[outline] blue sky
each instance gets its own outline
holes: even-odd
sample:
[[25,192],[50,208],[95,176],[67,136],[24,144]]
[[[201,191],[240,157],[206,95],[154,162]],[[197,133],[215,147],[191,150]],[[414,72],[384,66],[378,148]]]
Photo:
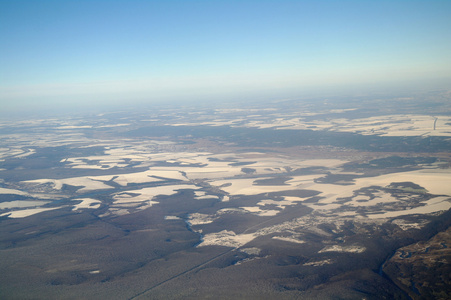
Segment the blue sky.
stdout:
[[383,1],[283,1],[213,1],[132,1],[62,1],[0,1],[0,105],[5,108],[23,105],[55,105],[93,103],[128,103],[136,101],[214,100],[260,97],[295,97],[306,92],[363,87],[380,88],[387,86],[413,86],[451,83],[451,1]]

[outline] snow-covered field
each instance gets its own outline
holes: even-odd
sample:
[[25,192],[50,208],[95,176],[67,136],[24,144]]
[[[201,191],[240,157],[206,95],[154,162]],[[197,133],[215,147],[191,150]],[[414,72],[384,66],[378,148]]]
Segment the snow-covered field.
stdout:
[[[391,222],[403,230],[423,227],[424,223],[403,221],[402,216],[438,213],[451,209],[451,169],[439,169],[437,165],[429,165],[420,170],[392,173],[368,177],[343,169],[343,165],[351,160],[334,157],[330,159],[304,159],[277,152],[266,153],[225,150],[207,151],[208,147],[189,148],[172,141],[123,138],[118,141],[104,138],[88,138],[81,131],[99,128],[122,128],[134,125],[128,119],[114,125],[102,120],[90,126],[78,120],[37,120],[20,123],[19,126],[54,126],[54,131],[44,131],[38,140],[31,132],[3,134],[4,144],[0,149],[0,160],[25,160],[37,154],[40,147],[68,147],[83,149],[96,146],[102,150],[57,159],[64,168],[82,176],[53,177],[25,180],[9,186],[1,182],[0,192],[7,200],[0,203],[1,217],[22,218],[63,207],[69,207],[76,212],[106,208],[99,217],[103,218],[134,213],[159,204],[159,196],[172,196],[183,190],[192,190],[194,199],[219,203],[217,211],[206,213],[191,213],[183,220],[202,235],[202,226],[209,226],[225,215],[232,214],[247,215],[264,220],[276,217],[301,204],[313,210],[309,215],[284,221],[278,224],[238,233],[226,224],[221,230],[203,235],[199,246],[218,245],[236,248],[242,247],[258,237],[270,236],[273,240],[288,243],[304,243],[301,232],[312,232],[321,236],[328,236],[327,232],[319,228],[318,224],[333,224],[338,232],[342,223],[347,220],[365,223],[381,223]],[[358,133],[364,135],[395,136],[451,136],[451,117],[405,114],[348,119],[339,115],[354,109],[279,114],[271,109],[250,111],[248,116],[228,117],[237,110],[217,110],[218,116],[207,116],[200,122],[167,122],[172,126],[192,125],[290,129],[303,129]],[[396,196],[388,190],[396,182],[415,183],[431,196],[414,204],[409,204],[409,196]],[[366,250],[360,245],[325,245],[321,252],[345,252],[360,253]],[[357,176],[347,182],[324,183],[320,180],[326,173],[335,175]],[[311,167],[323,172],[304,175],[292,171]],[[312,197],[287,192],[308,190],[307,195],[315,194],[315,201],[310,201]],[[63,200],[61,206],[47,207],[54,199]],[[328,118],[311,120],[312,115],[330,114]],[[332,263],[325,260],[307,263],[313,266]],[[165,220],[180,220],[180,216],[166,215]],[[242,198],[253,199],[246,203],[239,203]],[[105,197],[96,197],[101,193]]]
[[[316,182],[323,174],[291,176],[281,185],[265,185],[261,176],[283,174],[290,168],[318,167],[329,168],[335,175],[346,174],[339,167],[348,161],[335,159],[320,159],[298,160],[282,155],[267,156],[260,153],[220,154],[216,155],[208,152],[148,153],[144,155],[142,150],[130,148],[110,148],[107,155],[78,158],[68,158],[69,166],[79,168],[81,163],[96,162],[103,164],[121,161],[126,157],[129,163],[139,161],[148,164],[158,164],[145,171],[113,175],[87,176],[59,179],[43,179],[24,181],[24,187],[35,191],[37,187],[50,186],[53,192],[61,193],[64,185],[78,187],[77,193],[82,197],[74,199],[82,202],[73,205],[74,210],[99,208],[101,203],[99,200],[81,196],[86,193],[102,190],[114,190],[113,183],[123,187],[133,184],[151,183],[156,186],[139,189],[130,189],[112,195],[113,202],[107,212],[102,216],[126,214],[158,204],[154,197],[161,195],[172,195],[183,189],[192,189],[196,199],[220,199],[218,195],[212,194],[196,181],[206,182],[212,187],[221,192],[223,201],[238,196],[263,195],[267,193],[306,189],[318,192],[320,199],[316,202],[303,203],[309,197],[289,196],[280,196],[276,199],[262,197],[254,206],[244,205],[233,210],[260,216],[271,217],[290,207],[301,203],[322,214],[329,214],[335,217],[348,218],[356,215],[359,219],[387,219],[412,214],[426,214],[451,209],[451,186],[449,185],[451,173],[448,169],[427,169],[382,175],[374,177],[362,177],[354,179],[351,184],[345,185]],[[424,188],[430,193],[438,196],[422,202],[420,206],[395,209],[391,205],[400,200],[385,192],[379,190],[372,198],[357,191],[372,186],[387,187],[394,182],[412,182]],[[49,201],[41,198],[42,202],[24,203],[14,202],[2,204],[4,209],[8,208],[11,217],[23,217],[48,210],[40,207]],[[225,229],[228,234],[219,234],[205,237],[202,244],[241,244],[252,239],[252,234],[240,237]],[[229,212],[224,210],[214,215],[191,214],[189,222],[193,225],[212,223],[221,214]],[[0,188],[0,193],[30,196],[28,192],[15,189]],[[257,170],[251,176],[247,176],[242,171],[243,166]],[[356,214],[361,208],[372,212],[365,215]],[[283,240],[296,242],[294,238],[284,236]],[[164,184],[165,180],[178,180],[173,184]],[[386,211],[374,210],[375,207],[385,207]],[[168,166],[162,166],[160,162],[164,162]],[[35,192],[33,198],[40,194]],[[343,202],[344,197],[349,200]]]

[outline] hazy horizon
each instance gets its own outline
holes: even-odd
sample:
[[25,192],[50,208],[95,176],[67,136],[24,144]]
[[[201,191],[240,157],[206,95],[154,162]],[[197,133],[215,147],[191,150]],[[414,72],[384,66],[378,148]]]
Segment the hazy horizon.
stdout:
[[0,34],[3,44],[0,48],[0,102],[3,111],[20,112],[26,110],[39,110],[152,103],[178,101],[252,101],[340,93],[347,94],[373,92],[380,90],[414,90],[432,88],[451,89],[451,17],[451,2],[444,1],[189,1],[0,1]]

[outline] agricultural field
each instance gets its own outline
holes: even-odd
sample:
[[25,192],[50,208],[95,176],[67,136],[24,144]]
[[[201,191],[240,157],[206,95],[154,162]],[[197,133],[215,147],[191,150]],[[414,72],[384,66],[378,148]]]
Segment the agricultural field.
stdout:
[[[449,276],[451,207],[451,113],[449,93],[382,98],[289,100],[242,105],[171,107],[166,106],[65,117],[2,121],[0,125],[0,269],[0,299],[133,299],[188,298],[372,299],[447,299],[451,289]],[[415,265],[410,270],[405,263],[412,260]],[[433,256],[434,264],[426,263]]]

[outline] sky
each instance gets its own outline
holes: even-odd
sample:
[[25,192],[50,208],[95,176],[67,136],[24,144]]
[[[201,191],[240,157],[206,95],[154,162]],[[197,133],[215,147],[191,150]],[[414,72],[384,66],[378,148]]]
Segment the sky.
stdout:
[[412,87],[425,86],[451,88],[451,1],[380,0],[338,1],[314,0],[310,1],[266,0],[216,1],[176,0],[146,1],[82,0],[74,1],[18,0],[8,1],[0,0],[0,110],[41,107],[102,104],[107,105],[159,101],[217,101],[272,97],[295,97],[304,93],[363,88],[382,89],[395,86]]

